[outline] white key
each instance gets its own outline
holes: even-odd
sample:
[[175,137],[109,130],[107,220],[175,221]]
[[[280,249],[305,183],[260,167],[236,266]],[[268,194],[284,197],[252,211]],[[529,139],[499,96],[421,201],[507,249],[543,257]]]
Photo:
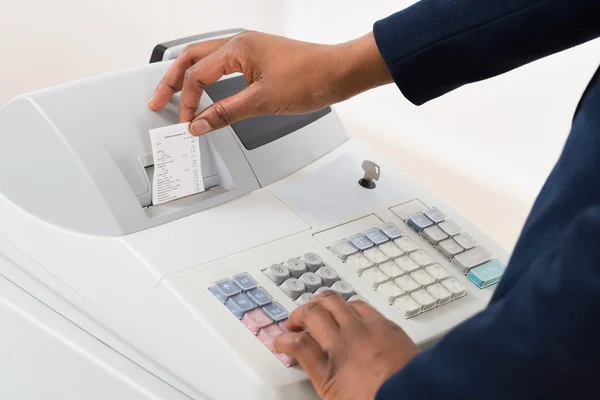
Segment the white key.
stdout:
[[324,286],[320,288],[316,291],[315,291],[314,295],[318,295],[326,291],[333,290],[330,287]]
[[335,282],[339,280],[339,277],[337,273],[333,268],[329,267],[325,266],[327,267],[322,267],[317,270],[316,274],[320,277],[323,283],[322,284],[326,286],[332,286]]
[[344,281],[336,281],[331,287],[331,289],[339,293],[341,297],[347,300],[352,296],[355,294],[354,291],[353,287],[348,283]]
[[419,314],[421,311],[422,306],[418,303],[410,296],[403,296],[396,299],[393,304],[393,307],[401,313],[405,318],[409,318]]
[[389,278],[378,269],[375,267],[363,271],[360,277],[365,283],[374,288],[375,288],[381,283],[389,279]]
[[383,244],[379,246],[378,245],[379,250],[387,256],[391,258],[396,258],[403,255],[404,254],[394,243],[390,242],[387,242]]
[[359,274],[365,269],[373,267],[375,265],[370,261],[363,256],[365,255],[358,253],[360,254],[355,254],[348,257],[345,262],[353,271]]
[[332,244],[328,249],[333,252],[339,259],[345,260],[349,256],[353,254],[357,253],[357,249],[346,239],[343,239]]
[[465,295],[466,295],[466,290],[464,286],[456,279],[452,277],[441,282],[445,289],[452,293],[453,297],[453,299],[456,299]]
[[403,256],[398,258],[394,260],[394,263],[404,271],[408,273],[412,272],[418,269],[419,269],[419,267],[412,259],[407,256]]
[[387,276],[390,278],[394,278],[402,275],[406,272],[391,261],[387,262],[382,264],[380,264],[378,268]]
[[300,278],[300,280],[304,283],[307,292],[314,292],[320,288],[322,285],[323,287],[323,282],[320,276],[314,273],[310,272],[305,272]]
[[376,291],[382,296],[391,304],[394,299],[406,293],[401,289],[392,281],[388,281],[381,284],[377,287]]
[[303,305],[309,302],[309,301],[313,296],[313,294],[311,293],[304,293],[294,301],[299,306]]
[[452,300],[452,293],[445,289],[440,283],[436,283],[427,287],[426,289],[432,296],[438,300],[438,305],[442,305],[447,303]]
[[266,276],[273,282],[277,285],[282,284],[286,279],[290,278],[290,272],[287,267],[279,264],[274,264],[269,267],[263,271]]
[[323,261],[322,259],[318,254],[314,253],[307,253],[302,256],[302,259],[305,263],[309,272],[314,272],[323,265]]
[[306,287],[305,287],[304,283],[296,278],[290,278],[285,281],[279,286],[281,290],[293,300],[297,299],[300,295],[306,291]]
[[369,302],[365,297],[358,295],[354,295],[347,300],[348,301],[362,301],[368,304],[369,304]]
[[394,281],[403,291],[407,292],[411,292],[420,288],[421,286],[416,282],[409,276],[405,275],[394,279]]
[[437,303],[437,299],[433,297],[430,293],[423,289],[421,289],[411,293],[411,295],[422,307],[422,313],[429,310],[435,308]]
[[367,250],[366,249],[363,253],[363,254],[366,258],[375,264],[379,264],[389,260],[389,257],[387,256],[383,253],[377,248],[372,248]]
[[289,270],[292,278],[299,278],[300,276],[306,272],[307,268],[305,263],[303,260],[295,258],[291,258],[284,264]]
[[423,250],[419,250],[409,254],[409,256],[419,267],[423,267],[434,263],[434,260]]
[[435,283],[435,279],[426,272],[424,270],[420,269],[411,273],[410,276],[416,282],[422,286],[427,286],[432,284]]
[[425,267],[425,271],[435,279],[439,281],[440,281],[449,277],[450,277],[450,273],[444,269],[441,265],[437,264],[435,264]]
[[405,253],[411,252],[417,250],[419,247],[409,238],[405,236],[401,237],[401,238],[394,240],[394,244],[402,251]]

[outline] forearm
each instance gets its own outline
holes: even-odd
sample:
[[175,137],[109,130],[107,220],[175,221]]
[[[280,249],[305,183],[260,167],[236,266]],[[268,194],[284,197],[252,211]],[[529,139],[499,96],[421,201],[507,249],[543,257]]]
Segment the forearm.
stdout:
[[600,25],[597,21],[600,14],[600,3],[596,0],[422,0],[410,7],[374,24],[374,34],[379,48],[399,88],[410,101],[419,105],[469,83],[496,76],[525,64],[600,36]]

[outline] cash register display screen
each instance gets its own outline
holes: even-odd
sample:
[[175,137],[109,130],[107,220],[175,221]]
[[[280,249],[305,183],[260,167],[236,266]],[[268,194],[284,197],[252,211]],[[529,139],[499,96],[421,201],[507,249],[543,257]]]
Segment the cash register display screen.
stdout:
[[[299,115],[267,115],[251,118],[232,124],[233,129],[246,149],[251,150],[262,146],[279,139],[312,123],[332,111],[331,110],[328,106],[327,108],[311,113]],[[235,94],[244,89],[247,85],[244,77],[241,76],[222,80],[206,87],[205,91],[214,102],[218,101]]]

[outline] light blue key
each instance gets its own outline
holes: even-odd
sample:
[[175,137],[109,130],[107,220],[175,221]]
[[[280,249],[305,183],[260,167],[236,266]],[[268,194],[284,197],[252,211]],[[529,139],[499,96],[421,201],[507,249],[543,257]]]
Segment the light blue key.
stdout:
[[432,221],[436,224],[443,222],[446,218],[446,216],[438,209],[434,207],[424,211],[425,215]]
[[408,219],[406,223],[414,230],[418,233],[420,233],[426,228],[433,225],[433,223],[425,214],[421,213],[417,213],[412,216]]
[[506,268],[502,263],[496,260],[493,260],[474,268],[470,270],[467,276],[474,284],[480,288],[484,288],[492,285],[499,282]]
[[256,281],[247,273],[243,273],[237,275],[233,277],[233,281],[240,287],[242,291],[246,292],[257,287]]
[[363,251],[374,246],[373,242],[363,234],[357,234],[348,238],[353,245],[360,251]]
[[391,239],[396,239],[402,236],[403,232],[394,224],[392,223],[388,223],[378,228],[383,232],[383,233]]
[[288,316],[289,315],[287,311],[278,303],[273,303],[263,307],[262,309],[273,321],[278,322],[285,320]]
[[264,289],[260,288],[256,288],[251,290],[247,292],[248,297],[249,297],[259,306],[263,306],[271,303],[272,302],[272,298],[271,297]]
[[256,304],[245,294],[240,294],[230,298],[226,303],[226,307],[239,319],[241,319],[245,313],[252,310],[256,308]]
[[225,303],[227,300],[229,298],[240,293],[240,288],[229,279],[225,279],[216,283],[209,288],[210,292],[222,302]]
[[377,245],[379,245],[388,241],[389,239],[383,232],[376,228],[373,228],[363,233],[367,236],[367,238]]

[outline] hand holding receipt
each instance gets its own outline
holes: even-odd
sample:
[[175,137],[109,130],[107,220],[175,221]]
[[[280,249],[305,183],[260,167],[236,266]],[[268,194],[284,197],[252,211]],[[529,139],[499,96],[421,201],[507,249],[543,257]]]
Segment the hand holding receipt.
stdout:
[[202,178],[200,146],[198,137],[192,136],[188,131],[188,122],[180,124],[149,130],[154,160],[154,174],[152,188],[152,205],[157,205],[199,193],[205,190]]

